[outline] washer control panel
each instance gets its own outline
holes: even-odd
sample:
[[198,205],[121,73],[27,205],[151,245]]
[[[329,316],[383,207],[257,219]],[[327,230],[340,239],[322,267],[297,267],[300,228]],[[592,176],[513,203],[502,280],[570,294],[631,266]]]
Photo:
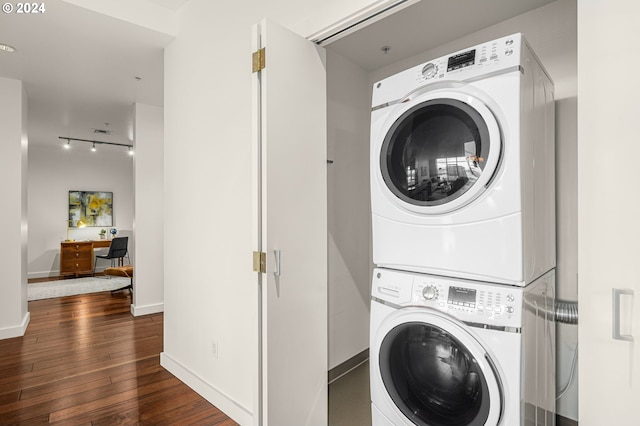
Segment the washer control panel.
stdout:
[[523,287],[483,283],[481,282],[378,268],[374,272],[372,290],[372,298],[395,307],[426,307],[444,312],[462,321],[493,326],[521,327],[524,291]]
[[522,313],[522,302],[523,292],[522,288],[503,285],[495,285],[455,279],[417,274],[413,276],[411,306],[427,306],[450,314],[464,321],[502,325],[520,324]]

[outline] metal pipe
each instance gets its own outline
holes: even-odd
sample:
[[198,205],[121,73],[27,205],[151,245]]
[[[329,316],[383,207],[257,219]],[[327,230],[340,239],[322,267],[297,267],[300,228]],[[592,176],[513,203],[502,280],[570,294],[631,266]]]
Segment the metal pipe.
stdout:
[[571,324],[578,324],[578,302],[573,302],[557,300],[555,304],[555,321],[560,323]]

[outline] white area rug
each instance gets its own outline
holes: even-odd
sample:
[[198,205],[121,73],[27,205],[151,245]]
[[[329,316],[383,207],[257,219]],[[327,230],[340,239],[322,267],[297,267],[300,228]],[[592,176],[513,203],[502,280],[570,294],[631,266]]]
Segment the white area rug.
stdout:
[[28,301],[68,296],[82,294],[115,290],[127,286],[130,282],[130,278],[122,277],[100,278],[94,277],[86,277],[82,278],[69,279],[27,284],[27,291]]

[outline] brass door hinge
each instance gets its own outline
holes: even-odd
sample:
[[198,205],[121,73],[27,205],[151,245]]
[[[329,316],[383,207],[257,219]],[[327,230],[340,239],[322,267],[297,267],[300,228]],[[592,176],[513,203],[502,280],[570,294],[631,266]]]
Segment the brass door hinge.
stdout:
[[262,48],[255,52],[253,52],[252,59],[252,71],[253,73],[258,72],[265,68],[265,48]]
[[254,251],[253,254],[253,271],[255,272],[266,273],[266,253],[264,252],[260,252]]

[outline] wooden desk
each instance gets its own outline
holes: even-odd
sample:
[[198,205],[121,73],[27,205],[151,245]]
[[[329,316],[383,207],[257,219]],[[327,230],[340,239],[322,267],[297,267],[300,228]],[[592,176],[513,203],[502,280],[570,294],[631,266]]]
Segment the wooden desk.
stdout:
[[92,274],[94,266],[94,248],[110,247],[110,240],[106,240],[84,241],[69,241],[61,242],[60,253],[60,275],[73,275],[77,276],[83,274]]

